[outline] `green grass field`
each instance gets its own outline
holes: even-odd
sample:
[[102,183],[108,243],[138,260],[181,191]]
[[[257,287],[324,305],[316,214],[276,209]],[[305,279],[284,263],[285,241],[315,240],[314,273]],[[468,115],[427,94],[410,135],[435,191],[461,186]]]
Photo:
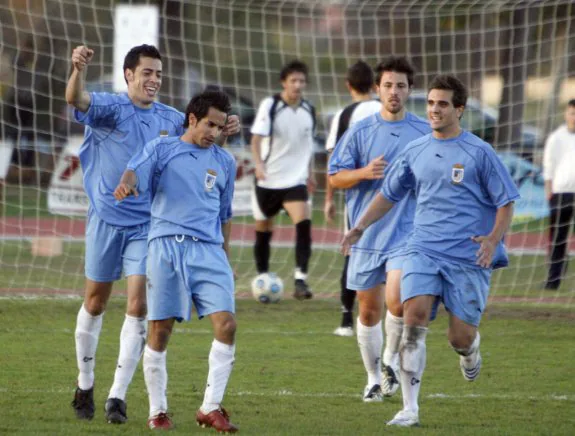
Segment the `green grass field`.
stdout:
[[[484,364],[481,376],[475,383],[465,382],[459,372],[457,356],[450,348],[445,337],[447,318],[442,314],[432,325],[428,340],[427,369],[423,379],[420,416],[423,428],[408,430],[386,428],[385,423],[402,407],[400,394],[380,404],[363,404],[360,394],[366,380],[355,338],[332,337],[331,332],[339,320],[338,301],[332,300],[298,302],[287,299],[276,305],[266,306],[250,300],[238,301],[238,326],[236,362],[224,403],[244,435],[368,435],[383,434],[468,435],[572,435],[575,428],[575,375],[573,338],[575,334],[575,318],[571,312],[558,309],[552,312],[515,306],[490,306],[481,327]],[[148,405],[141,367],[137,372],[128,395],[129,423],[116,427],[105,423],[102,409],[112,380],[125,301],[121,298],[113,298],[105,316],[96,365],[96,418],[91,422],[77,422],[70,407],[76,376],[73,330],[80,300],[32,299],[4,299],[0,300],[0,434],[145,434]],[[215,434],[212,430],[199,429],[194,422],[194,412],[201,403],[207,371],[207,357],[212,336],[208,321],[194,321],[177,326],[168,351],[168,402],[176,427],[172,434]]]
[[[83,272],[84,244],[79,242],[65,242],[63,255],[55,257],[44,257],[32,256],[29,241],[0,241],[0,288],[9,288],[24,292],[28,289],[46,291],[72,291],[72,293],[81,293],[84,281]],[[573,308],[575,304],[575,275],[571,274],[567,275],[559,291],[545,291],[541,289],[546,273],[546,258],[541,255],[511,256],[510,267],[494,272],[492,279],[491,295],[495,297],[504,297],[538,299],[537,304],[559,304]],[[311,286],[318,295],[324,297],[336,297],[339,292],[339,279],[343,258],[337,251],[317,248],[314,252],[309,272]],[[256,274],[252,256],[252,246],[233,246],[232,251],[232,264],[236,271],[238,278],[236,285],[238,292],[244,294],[249,292],[251,280]],[[284,279],[287,288],[286,293],[290,291],[294,254],[292,249],[282,248],[273,248],[270,269]],[[126,284],[122,281],[115,283],[115,289],[124,290]]]

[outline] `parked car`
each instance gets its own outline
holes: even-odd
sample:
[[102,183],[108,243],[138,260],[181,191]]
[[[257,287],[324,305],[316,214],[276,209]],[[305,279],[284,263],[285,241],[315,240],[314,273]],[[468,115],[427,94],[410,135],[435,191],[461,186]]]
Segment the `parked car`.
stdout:
[[541,167],[540,167],[512,152],[499,152],[498,154],[509,171],[518,188],[521,198],[515,202],[514,213],[514,222],[523,222],[535,220],[549,216],[549,208],[545,196],[544,181]]

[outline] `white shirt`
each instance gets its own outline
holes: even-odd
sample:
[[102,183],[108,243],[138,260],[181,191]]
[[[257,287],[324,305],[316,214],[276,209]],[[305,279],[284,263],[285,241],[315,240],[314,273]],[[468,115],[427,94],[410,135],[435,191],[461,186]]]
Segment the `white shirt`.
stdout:
[[568,130],[566,125],[564,124],[550,134],[545,144],[543,164],[543,176],[545,181],[552,181],[552,193],[575,193],[575,133]]
[[[366,100],[358,104],[354,109],[350,118],[348,128],[358,121],[381,110],[381,102],[377,100]],[[341,108],[335,115],[331,123],[330,130],[326,142],[326,151],[330,152],[335,148],[336,144],[337,134],[339,126],[339,121],[345,108]]]
[[270,146],[270,110],[273,103],[273,97],[267,97],[261,103],[250,133],[264,137],[261,143],[261,157],[265,164],[266,179],[257,181],[258,186],[270,189],[283,189],[305,184],[309,175],[309,168],[313,152],[313,131],[314,123],[309,109],[311,104],[304,100],[295,108],[287,105],[284,101],[279,101],[275,110],[275,116],[273,126],[271,150]]

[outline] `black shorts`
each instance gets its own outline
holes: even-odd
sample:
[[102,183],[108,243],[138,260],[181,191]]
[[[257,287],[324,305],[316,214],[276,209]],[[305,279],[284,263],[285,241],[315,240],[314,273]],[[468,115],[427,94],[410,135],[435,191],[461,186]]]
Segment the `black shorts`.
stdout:
[[[255,193],[257,204],[261,212],[265,217],[270,218],[278,214],[283,207],[284,202],[298,201],[307,202],[309,197],[306,185],[298,185],[293,187],[282,189],[270,189],[257,186],[255,188]],[[259,219],[257,211],[254,211],[254,215],[256,219]]]

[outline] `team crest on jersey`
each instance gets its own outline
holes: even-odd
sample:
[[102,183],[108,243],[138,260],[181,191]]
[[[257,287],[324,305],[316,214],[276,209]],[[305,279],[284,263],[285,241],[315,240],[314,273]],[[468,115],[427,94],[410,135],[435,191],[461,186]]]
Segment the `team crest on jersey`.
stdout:
[[464,176],[464,165],[460,164],[455,164],[454,166],[453,164],[451,178],[453,184],[460,184],[463,182]]
[[167,130],[160,130],[160,132],[159,136],[162,137],[167,137],[169,135]]
[[217,174],[216,171],[210,169],[206,171],[205,182],[205,188],[207,192],[211,191],[214,187],[216,182],[216,178]]

